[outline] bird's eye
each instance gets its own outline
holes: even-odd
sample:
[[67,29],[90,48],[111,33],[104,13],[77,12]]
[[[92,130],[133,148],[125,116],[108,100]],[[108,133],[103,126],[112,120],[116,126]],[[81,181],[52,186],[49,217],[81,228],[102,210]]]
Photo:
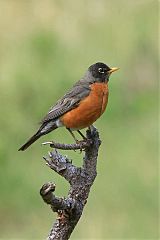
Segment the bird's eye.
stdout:
[[98,68],[98,72],[100,73],[104,73],[105,72],[103,68]]

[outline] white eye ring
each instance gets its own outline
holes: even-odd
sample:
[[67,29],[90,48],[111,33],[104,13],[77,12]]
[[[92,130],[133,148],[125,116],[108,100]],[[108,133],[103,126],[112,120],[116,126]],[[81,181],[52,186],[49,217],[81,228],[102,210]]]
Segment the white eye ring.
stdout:
[[100,73],[104,73],[104,72],[103,68],[98,68],[98,72]]

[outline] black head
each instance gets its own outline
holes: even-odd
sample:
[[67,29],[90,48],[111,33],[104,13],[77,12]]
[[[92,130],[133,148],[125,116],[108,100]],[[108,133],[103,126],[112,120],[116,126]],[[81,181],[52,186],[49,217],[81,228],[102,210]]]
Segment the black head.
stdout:
[[106,64],[99,62],[97,63],[96,63],[90,66],[88,70],[89,70],[90,74],[91,73],[95,80],[95,82],[105,82],[109,81],[109,77],[111,73],[119,69],[117,68],[111,68],[106,65]]

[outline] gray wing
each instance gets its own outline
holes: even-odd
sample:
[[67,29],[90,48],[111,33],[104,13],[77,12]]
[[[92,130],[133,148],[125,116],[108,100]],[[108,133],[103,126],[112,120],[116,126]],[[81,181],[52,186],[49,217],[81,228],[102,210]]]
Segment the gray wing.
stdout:
[[89,84],[82,84],[84,83],[80,81],[75,84],[72,89],[68,92],[51,108],[47,115],[43,118],[41,122],[42,124],[47,122],[55,120],[61,116],[65,113],[74,108],[78,105],[80,101],[89,95],[91,88],[90,90]]

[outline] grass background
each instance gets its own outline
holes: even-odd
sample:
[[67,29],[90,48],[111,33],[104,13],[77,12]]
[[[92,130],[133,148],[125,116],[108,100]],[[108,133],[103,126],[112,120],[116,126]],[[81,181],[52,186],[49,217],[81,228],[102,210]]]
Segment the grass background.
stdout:
[[[73,141],[64,129],[60,129],[43,138],[27,151],[23,153],[17,151],[21,144],[37,129],[39,121],[57,99],[81,77],[88,66],[98,61],[102,61],[111,66],[121,67],[119,71],[112,75],[110,82],[110,94],[108,107],[102,118],[96,122],[102,141],[98,162],[98,174],[81,219],[70,239],[158,239],[158,130],[158,62],[157,58],[158,44],[158,0],[122,0],[118,1],[94,0],[69,1],[61,0],[31,0],[27,1],[13,0],[0,0],[0,112],[0,239],[44,239],[50,228],[55,216],[42,201],[38,192],[43,183],[50,180],[57,183],[56,195],[62,196],[67,193],[68,186],[64,180],[45,167],[42,157],[50,148],[40,146],[41,142],[52,139],[61,142]],[[76,165],[81,165],[81,155],[77,153],[67,152]]]

